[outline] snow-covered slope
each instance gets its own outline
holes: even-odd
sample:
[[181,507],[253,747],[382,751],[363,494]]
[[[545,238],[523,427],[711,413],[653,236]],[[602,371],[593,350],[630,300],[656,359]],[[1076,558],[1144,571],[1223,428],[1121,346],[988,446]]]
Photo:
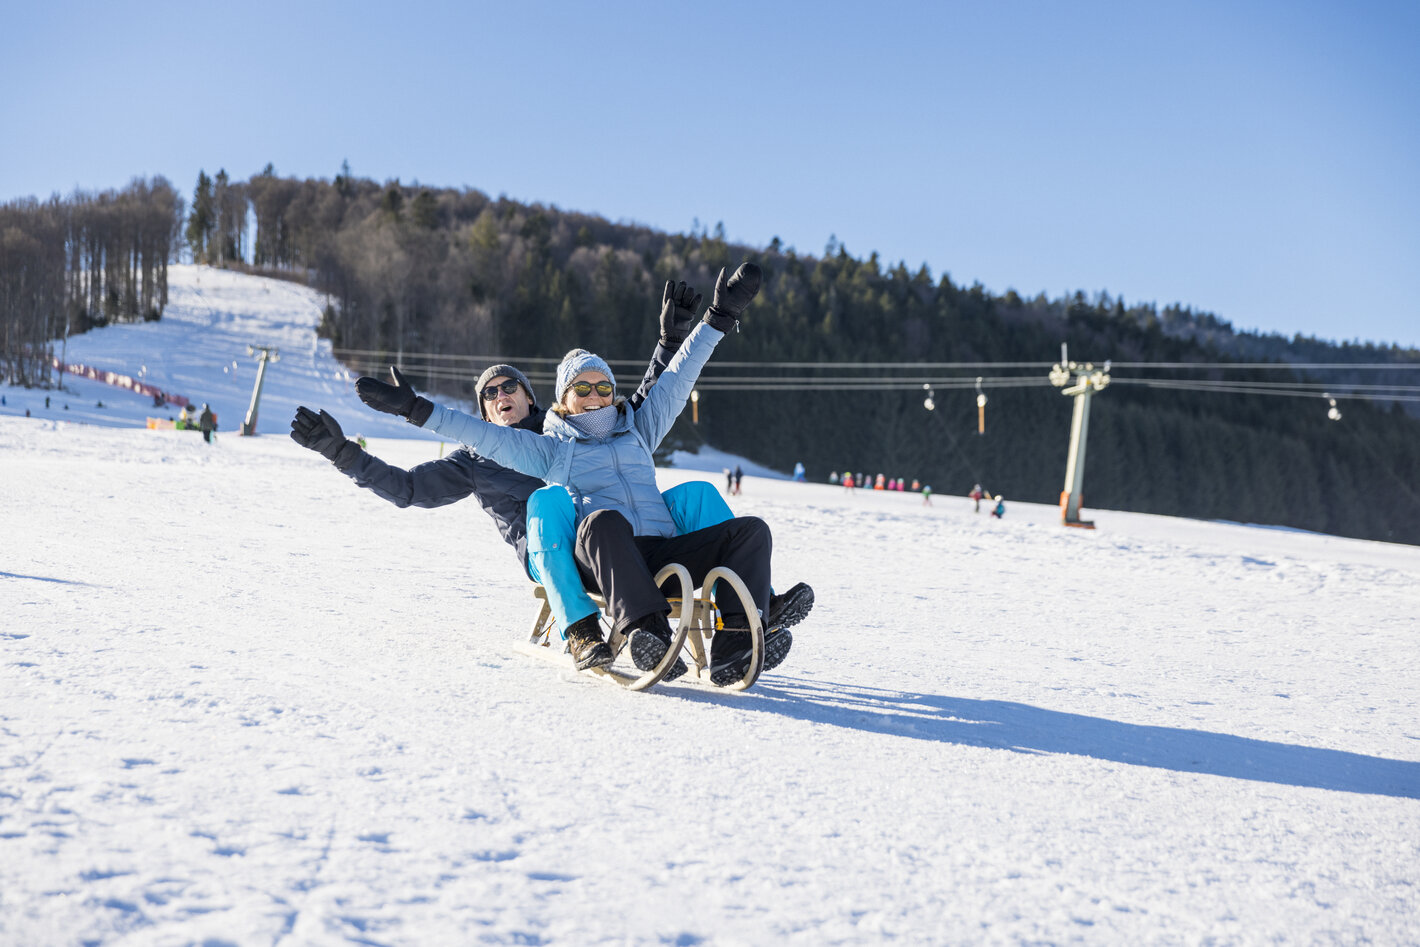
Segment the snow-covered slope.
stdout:
[[[70,338],[64,360],[124,375],[200,404],[209,403],[217,414],[222,432],[237,432],[249,408],[257,372],[257,359],[247,353],[249,346],[273,346],[280,358],[267,366],[258,415],[257,433],[285,434],[297,404],[319,405],[340,419],[359,420],[347,433],[408,435],[403,419],[375,414],[363,406],[354,393],[353,379],[331,355],[330,341],[315,338],[325,301],[321,294],[304,286],[207,267],[176,265],[169,271],[169,304],[159,322],[109,326]],[[0,414],[60,420],[119,427],[143,427],[147,417],[177,417],[178,407],[155,408],[152,398],[66,373],[63,392],[30,390],[0,386],[6,400]]]
[[[337,944],[1416,943],[1420,879],[1420,548],[1097,510],[1097,532],[1061,529],[1055,509],[1013,503],[1004,522],[973,514],[965,498],[857,491],[749,477],[734,507],[774,526],[776,582],[810,581],[819,596],[787,662],[743,695],[673,684],[635,695],[513,654],[534,616],[529,584],[477,505],[401,511],[363,491],[288,437],[222,437],[210,448],[193,435],[0,416],[0,944]],[[403,466],[437,456],[441,446],[398,421],[370,449]],[[332,383],[327,406],[360,422],[379,419]],[[220,393],[220,379],[192,374],[189,386]],[[261,428],[285,429],[274,401]]]

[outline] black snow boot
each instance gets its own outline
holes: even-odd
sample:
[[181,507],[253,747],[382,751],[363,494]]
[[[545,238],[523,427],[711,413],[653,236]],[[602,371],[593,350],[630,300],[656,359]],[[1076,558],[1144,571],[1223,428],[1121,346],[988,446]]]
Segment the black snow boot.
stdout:
[[[752,638],[747,628],[728,626],[715,633],[712,643],[710,671],[712,683],[718,686],[728,686],[742,679],[749,667],[752,653]],[[792,645],[792,635],[786,628],[772,628],[765,632],[762,672],[776,667],[785,660]]]
[[566,631],[567,646],[578,670],[604,667],[613,663],[614,655],[604,640],[599,621],[599,615],[594,613],[573,623]]
[[[666,616],[663,612],[652,612],[639,621],[628,637],[633,662],[639,670],[650,671],[657,667],[666,653],[673,638]],[[678,657],[661,680],[671,681],[685,674],[687,670],[684,660]]]
[[781,595],[771,595],[766,625],[768,629],[792,627],[802,621],[813,607],[815,599],[813,589],[805,583],[799,582]]

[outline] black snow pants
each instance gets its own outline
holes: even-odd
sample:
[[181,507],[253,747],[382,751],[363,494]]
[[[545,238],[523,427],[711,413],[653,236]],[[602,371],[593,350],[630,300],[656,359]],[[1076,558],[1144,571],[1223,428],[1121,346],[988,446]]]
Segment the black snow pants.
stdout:
[[[685,566],[697,588],[711,569],[724,565],[743,579],[761,616],[768,610],[772,537],[767,524],[757,517],[739,517],[677,537],[634,536],[627,518],[615,510],[599,510],[586,517],[578,527],[575,557],[586,586],[601,593],[608,602],[608,616],[616,631],[624,631],[652,612],[667,612],[666,596],[655,586],[654,575],[666,564],[677,563]],[[725,595],[719,603],[727,627],[744,624],[743,610],[737,596]]]

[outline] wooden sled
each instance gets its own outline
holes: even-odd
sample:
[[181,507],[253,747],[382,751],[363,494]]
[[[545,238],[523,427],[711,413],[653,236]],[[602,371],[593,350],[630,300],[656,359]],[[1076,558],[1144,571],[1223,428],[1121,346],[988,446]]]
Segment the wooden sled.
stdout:
[[[750,625],[752,648],[750,663],[744,675],[737,681],[715,690],[745,690],[754,684],[762,671],[764,652],[764,631],[752,595],[738,575],[728,568],[718,567],[709,572],[701,589],[694,589],[688,569],[674,563],[664,567],[654,579],[663,592],[672,577],[679,583],[666,598],[672,612],[668,618],[673,634],[671,646],[656,668],[643,672],[636,668],[624,651],[627,640],[620,632],[611,631],[607,643],[618,659],[611,665],[582,672],[610,680],[630,690],[644,690],[663,679],[678,655],[685,658],[689,671],[677,681],[712,686],[709,670],[709,645],[716,631],[722,627],[718,609],[709,591],[719,584],[732,590],[742,603]],[[571,668],[575,665],[557,633],[544,586],[535,585],[534,597],[541,603],[528,640],[515,645],[515,650]],[[588,592],[592,601],[604,612],[608,604],[601,595]]]

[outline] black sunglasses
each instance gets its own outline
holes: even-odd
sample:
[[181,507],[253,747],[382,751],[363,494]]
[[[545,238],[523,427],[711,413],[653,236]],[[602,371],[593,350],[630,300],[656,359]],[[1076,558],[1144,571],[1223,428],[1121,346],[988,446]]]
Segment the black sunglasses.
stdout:
[[498,384],[488,386],[483,389],[481,393],[482,400],[487,401],[492,401],[496,399],[500,390],[504,393],[510,395],[514,394],[520,386],[518,381],[510,379]]
[[615,389],[614,385],[608,381],[595,382],[597,383],[583,382],[576,382],[570,385],[569,389],[579,397],[588,397],[594,388],[596,393],[603,397],[610,397]]

